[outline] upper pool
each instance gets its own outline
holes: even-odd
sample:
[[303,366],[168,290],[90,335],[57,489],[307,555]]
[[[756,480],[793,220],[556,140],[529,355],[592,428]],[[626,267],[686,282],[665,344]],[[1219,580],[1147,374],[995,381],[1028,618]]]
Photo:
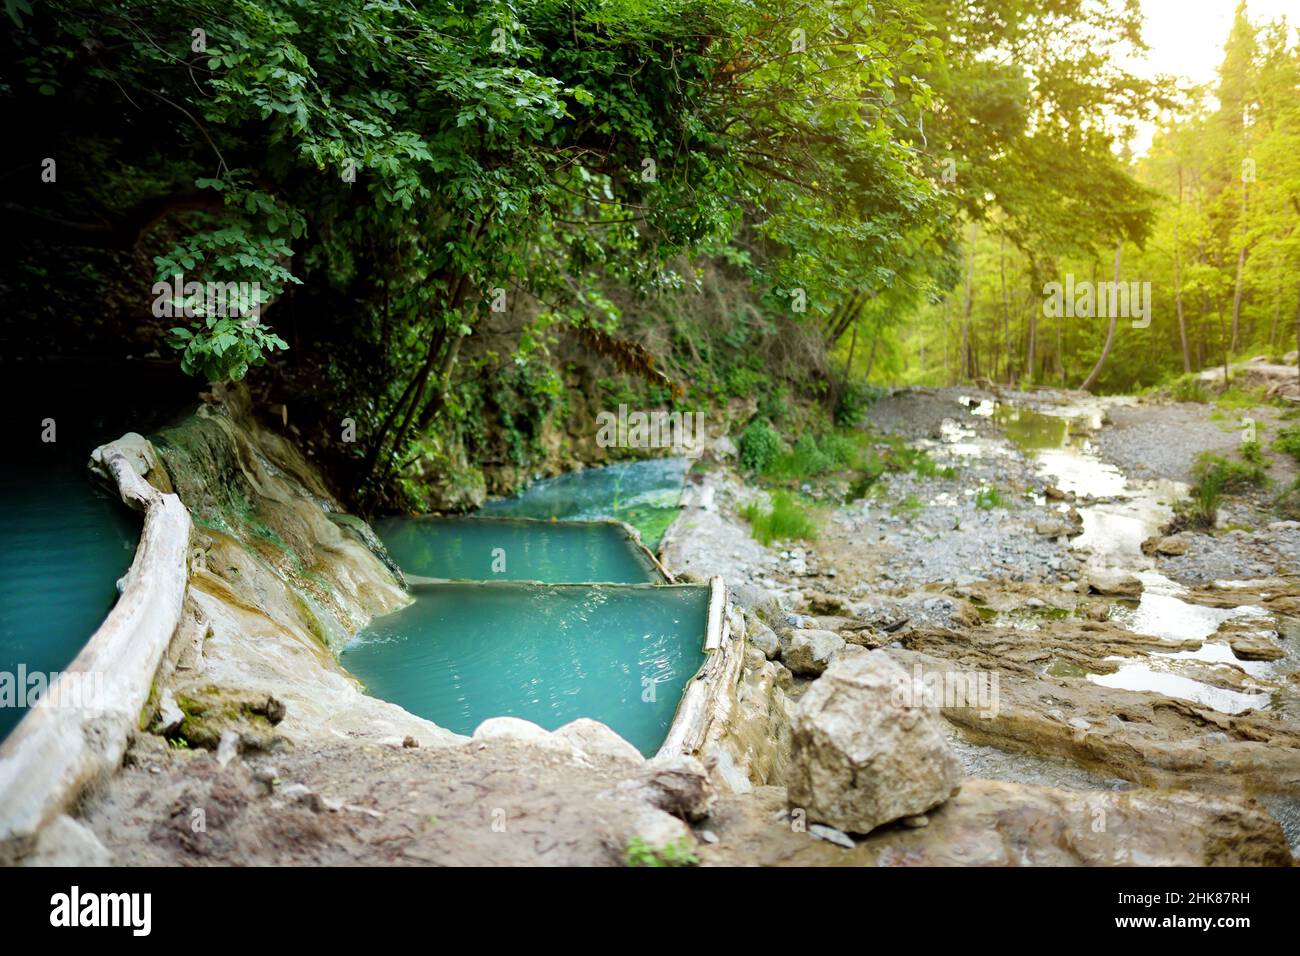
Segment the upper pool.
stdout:
[[689,463],[687,458],[676,457],[626,462],[571,472],[531,484],[517,496],[489,501],[478,512],[483,515],[497,517],[507,516],[549,519],[593,520],[609,518],[625,522],[638,529],[646,546],[654,551],[668,526],[676,515]]
[[650,556],[631,539],[627,531],[613,522],[553,522],[525,519],[428,516],[416,518],[386,518],[375,522],[375,529],[402,570],[412,576],[447,580],[629,583],[659,583],[664,580]]
[[702,664],[710,588],[700,585],[660,586],[550,585],[458,583],[412,587],[415,604],[377,619],[344,650],[342,662],[372,693],[454,732],[469,734],[490,716],[517,716],[553,730],[581,716],[605,723],[648,756],[654,754],[666,735],[684,687]]

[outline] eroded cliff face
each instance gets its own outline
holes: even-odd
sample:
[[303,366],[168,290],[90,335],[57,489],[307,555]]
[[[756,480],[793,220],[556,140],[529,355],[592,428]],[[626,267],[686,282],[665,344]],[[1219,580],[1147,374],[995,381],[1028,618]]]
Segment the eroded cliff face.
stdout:
[[255,420],[244,388],[216,388],[192,417],[151,437],[140,453],[151,485],[178,495],[193,519],[187,588],[182,618],[161,667],[144,723],[192,746],[215,747],[226,730],[238,735],[240,748],[269,749],[285,742],[337,736],[399,741],[411,736],[422,745],[453,743],[464,739],[363,692],[362,686],[341,667],[336,656],[344,643],[376,615],[394,611],[410,602],[399,572],[365,522],[347,515],[297,448]]

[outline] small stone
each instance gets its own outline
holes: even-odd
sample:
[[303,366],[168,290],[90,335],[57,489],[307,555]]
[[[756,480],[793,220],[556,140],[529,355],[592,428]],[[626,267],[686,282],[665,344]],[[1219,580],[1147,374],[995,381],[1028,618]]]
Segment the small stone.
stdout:
[[240,740],[239,734],[232,730],[226,730],[221,735],[216,754],[216,758],[220,767],[225,768],[238,755]]
[[252,776],[255,782],[259,783],[266,788],[268,792],[272,792],[279,782],[279,777],[278,770],[272,766],[263,766],[253,770]]
[[163,736],[168,736],[180,728],[185,716],[183,712],[178,705],[171,689],[165,689],[162,694],[160,699],[158,716],[153,727],[153,733]]
[[843,649],[846,642],[833,632],[815,629],[796,629],[791,631],[789,639],[783,648],[782,659],[786,666],[795,674],[815,676],[824,672],[837,652]]
[[703,830],[699,832],[700,838],[706,843],[714,845],[719,843],[719,838],[715,833],[709,830]]
[[826,825],[813,823],[808,826],[808,831],[810,835],[817,839],[832,843],[847,849],[854,849],[856,845],[853,839],[841,830]]
[[780,653],[781,645],[776,633],[767,625],[755,617],[752,625],[749,629],[748,639],[753,646],[763,653],[764,657],[769,660],[776,658]]
[[914,829],[918,829],[928,827],[930,822],[929,816],[925,814],[919,814],[901,818],[900,822],[905,828]]
[[419,743],[412,735],[408,735],[403,738],[402,744],[403,748],[410,749],[419,748]]

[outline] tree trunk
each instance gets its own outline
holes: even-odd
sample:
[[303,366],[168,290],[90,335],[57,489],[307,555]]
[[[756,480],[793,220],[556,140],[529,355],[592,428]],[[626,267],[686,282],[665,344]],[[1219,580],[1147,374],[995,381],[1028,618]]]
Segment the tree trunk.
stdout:
[[969,241],[965,288],[963,328],[963,365],[962,372],[963,380],[968,380],[974,377],[974,367],[971,322],[971,318],[973,303],[973,290],[972,286],[974,247],[978,232],[977,228],[972,231],[972,237]]
[[[1113,343],[1117,320],[1116,309],[1110,314],[1107,336],[1101,353],[1094,367],[1088,376],[1080,386],[1081,390],[1089,390],[1100,374],[1107,359]],[[1120,271],[1123,241],[1122,236],[1117,242],[1114,265],[1114,281],[1118,287],[1120,279]]]
[[1174,273],[1173,277],[1175,292],[1176,310],[1182,353],[1184,374],[1191,373],[1191,366],[1181,287],[1181,266],[1179,246],[1179,220],[1181,213],[1183,190],[1183,172],[1180,164],[1178,171],[1179,187],[1177,208],[1175,217],[1173,239]]
[[1013,358],[1006,285],[1005,254],[1005,234],[1000,239],[999,265],[1003,316],[1003,330],[1006,382],[1012,384],[1012,370]]
[[868,381],[873,369],[877,346],[880,335],[880,330],[878,326],[873,335],[867,366],[864,376],[864,381]]
[[[1248,235],[1243,234],[1242,245],[1238,257],[1234,290],[1230,347],[1233,354],[1239,350],[1239,343],[1240,307],[1242,303],[1244,267],[1247,256]],[[1243,230],[1247,229],[1249,224],[1248,209],[1248,194],[1249,186],[1248,182],[1242,182],[1242,222]]]

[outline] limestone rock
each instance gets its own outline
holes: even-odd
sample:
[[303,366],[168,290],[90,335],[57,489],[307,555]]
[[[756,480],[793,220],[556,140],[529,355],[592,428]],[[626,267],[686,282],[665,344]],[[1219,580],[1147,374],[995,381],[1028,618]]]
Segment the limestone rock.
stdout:
[[479,743],[486,743],[494,741],[504,741],[529,745],[547,749],[571,752],[573,748],[570,742],[547,731],[535,723],[519,718],[507,716],[500,716],[483,721],[475,730],[472,736],[472,740]]
[[928,817],[928,825],[920,829],[907,820],[872,834],[849,850],[773,824],[773,812],[786,801],[783,788],[765,787],[717,813],[719,844],[700,848],[704,865],[883,866],[1288,866],[1293,863],[1283,830],[1261,805],[1238,798],[1153,789],[1077,791],[971,778],[958,794]]
[[856,845],[854,840],[843,831],[821,824],[811,824],[808,828],[809,834],[815,838],[849,849],[854,849]]
[[607,756],[638,764],[646,762],[644,756],[631,744],[606,725],[589,718],[579,718],[553,731],[553,736],[569,743],[586,754]]
[[763,653],[765,658],[769,660],[776,658],[780,654],[781,648],[780,642],[775,632],[767,625],[755,617],[752,621],[749,631],[749,639],[752,645]]
[[846,610],[847,603],[843,597],[819,591],[808,591],[804,596],[804,601],[808,609],[808,613],[815,616],[822,615],[836,615]]
[[1178,556],[1186,553],[1192,541],[1192,536],[1184,531],[1173,535],[1150,538],[1143,542],[1141,548],[1144,553],[1166,556]]
[[27,866],[88,867],[108,866],[112,864],[111,854],[88,827],[67,815],[60,815],[43,828],[38,835],[34,852],[22,862]]
[[1286,656],[1283,648],[1266,634],[1257,632],[1237,632],[1228,634],[1227,642],[1238,659],[1245,661],[1269,661],[1278,660]]
[[731,601],[748,612],[752,612],[759,620],[769,624],[779,620],[782,615],[781,605],[775,596],[764,589],[747,583],[739,582],[727,585]]
[[1134,598],[1141,596],[1143,588],[1142,582],[1134,575],[1124,572],[1107,569],[1098,569],[1088,572],[1088,589],[1090,593],[1111,597]]
[[793,766],[789,790],[789,805],[805,809],[809,822],[821,822],[848,832],[865,833],[893,820],[925,813],[943,803],[961,788],[962,766],[948,745],[937,710],[908,706],[911,679],[905,670],[878,651],[837,659],[800,699],[792,714]]
[[160,697],[158,715],[153,728],[154,733],[164,736],[170,735],[179,729],[186,716],[177,704],[173,691],[169,688],[163,691]]
[[640,804],[637,810],[606,834],[604,841],[611,851],[625,858],[629,844],[635,839],[657,853],[671,847],[691,849],[696,845],[694,834],[690,827],[680,819],[650,805]]
[[696,821],[708,816],[716,802],[716,797],[704,766],[696,758],[684,755],[675,755],[655,759],[646,763],[640,775],[618,788],[627,795],[643,800],[664,811],[684,820]]
[[783,649],[782,659],[786,666],[795,674],[813,676],[823,673],[829,665],[833,656],[845,647],[845,641],[833,632],[814,629],[795,629],[789,632],[789,638]]

